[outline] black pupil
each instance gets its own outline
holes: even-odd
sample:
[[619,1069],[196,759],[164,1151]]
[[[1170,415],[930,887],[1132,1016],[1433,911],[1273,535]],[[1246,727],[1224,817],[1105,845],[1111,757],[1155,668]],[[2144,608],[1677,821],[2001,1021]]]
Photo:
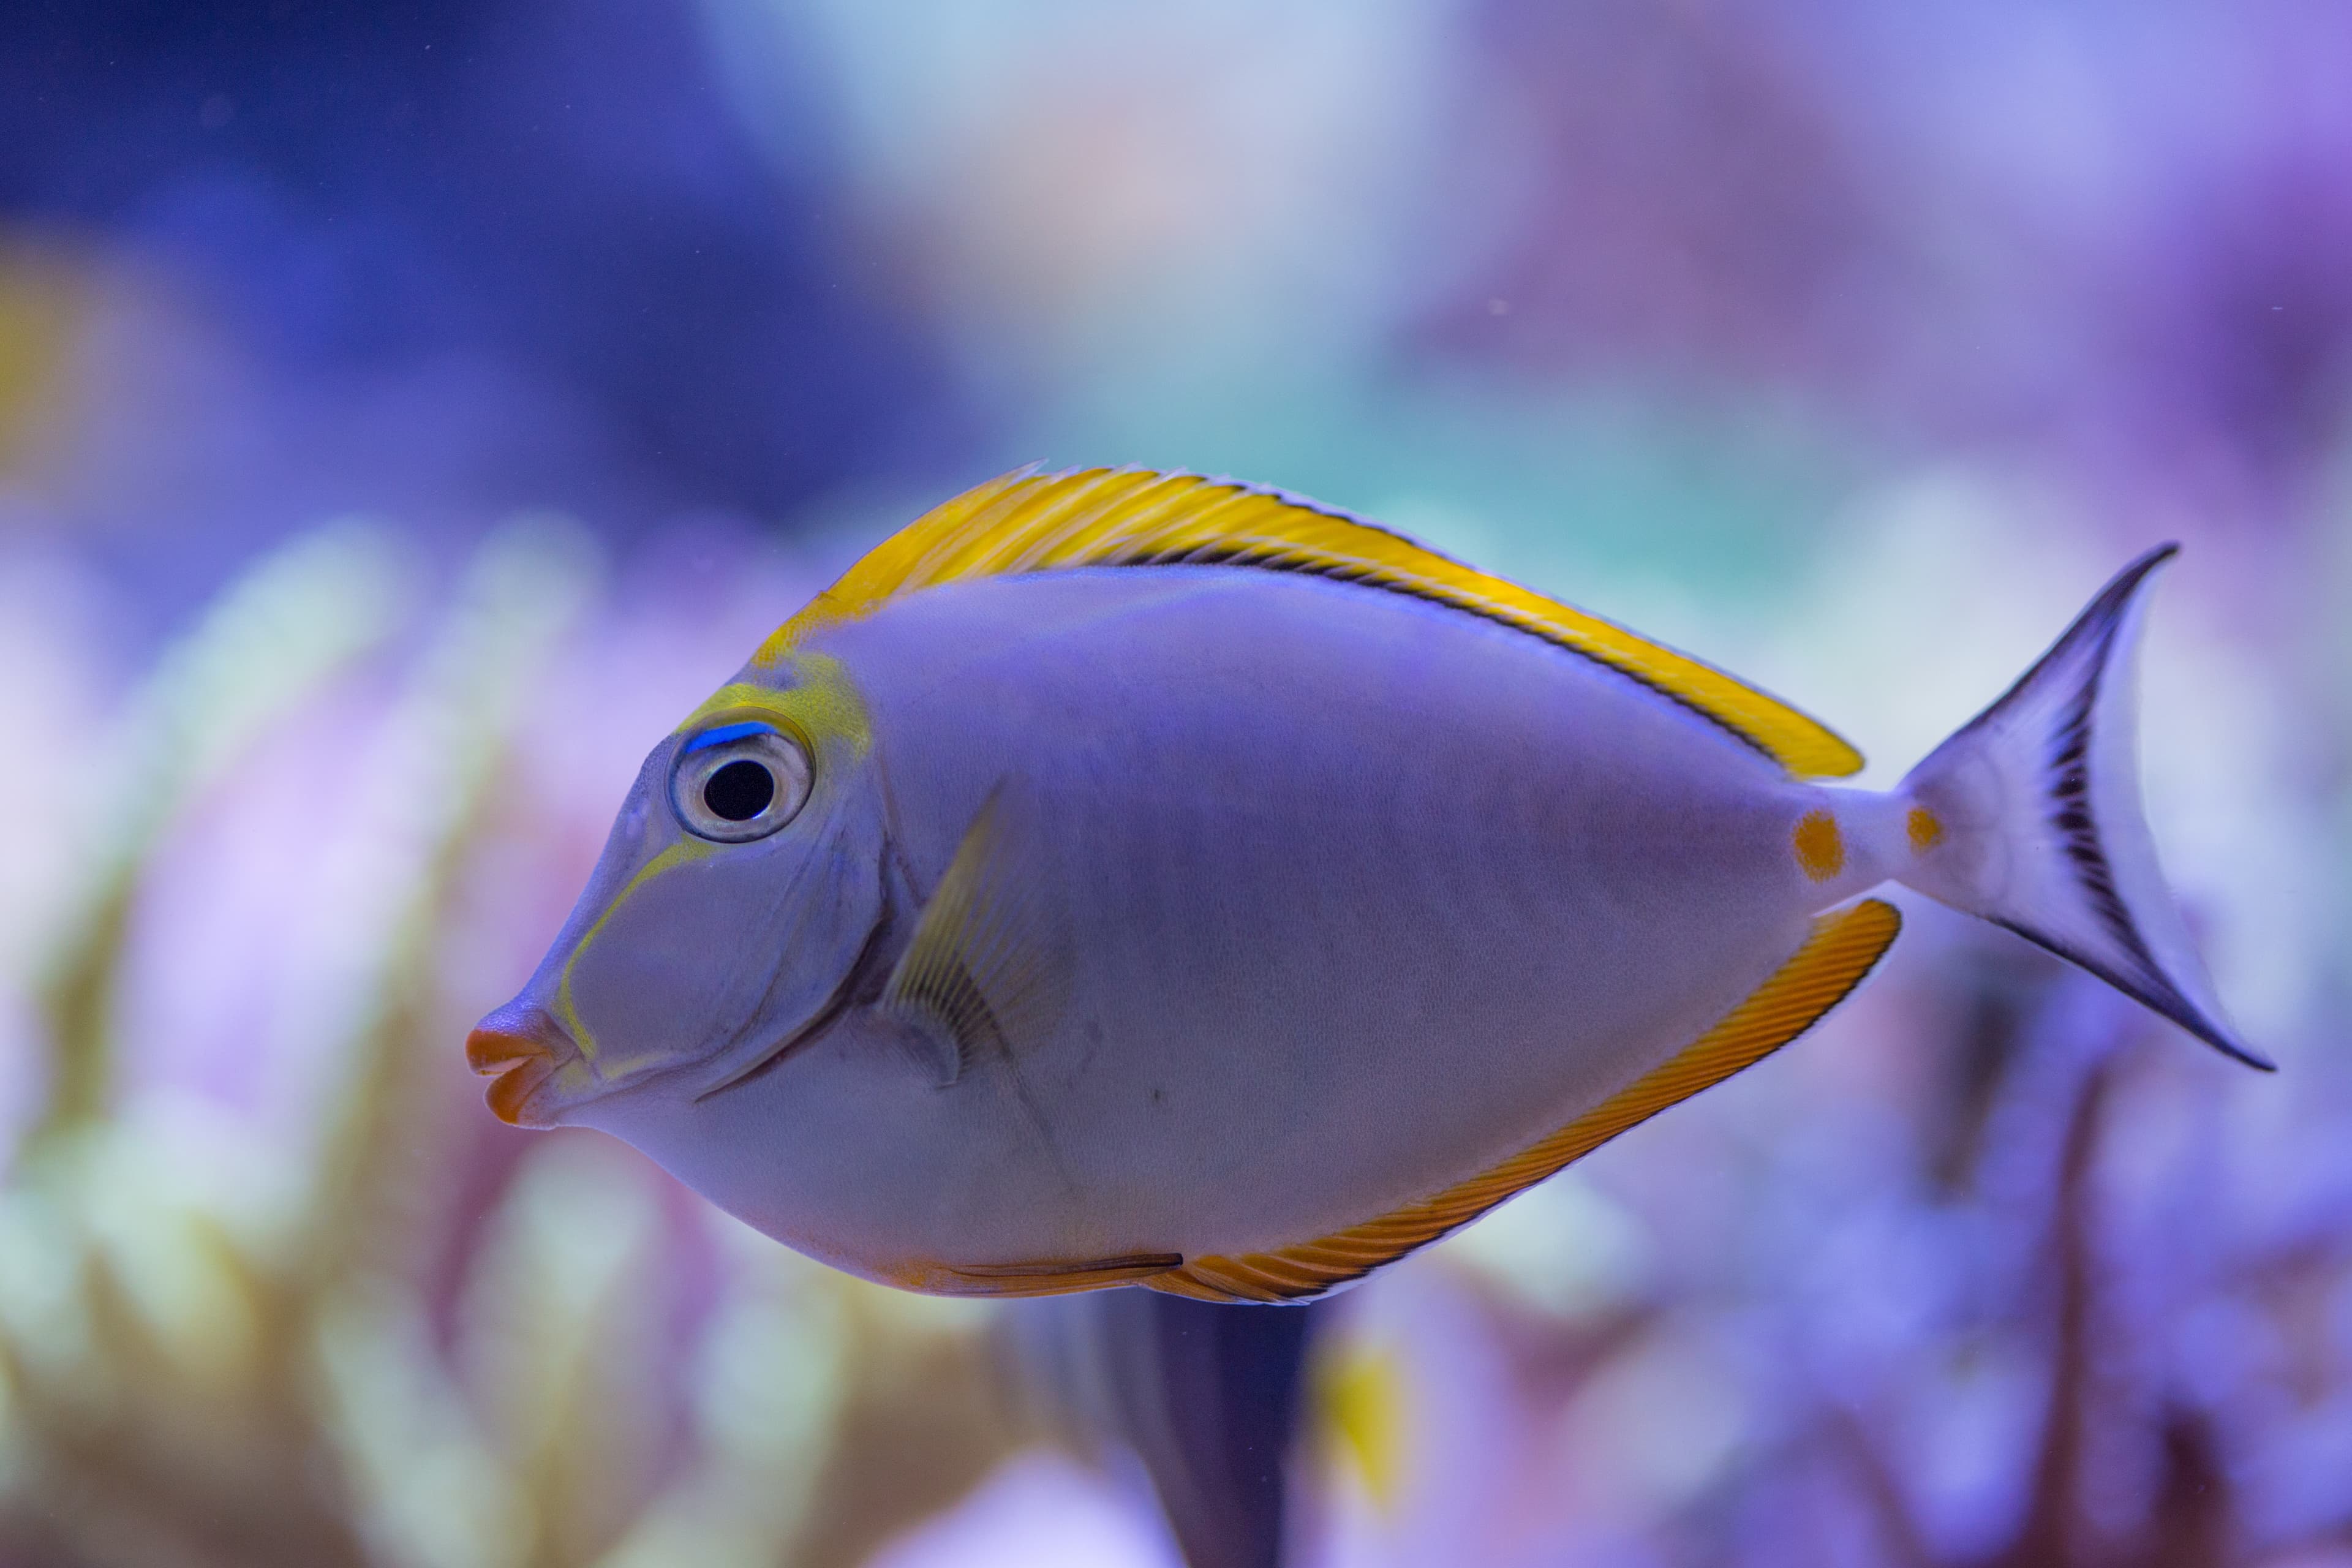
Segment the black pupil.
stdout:
[[776,794],[773,777],[766,766],[750,760],[735,760],[716,770],[706,782],[702,793],[705,805],[717,817],[732,822],[742,822],[756,817],[771,805]]

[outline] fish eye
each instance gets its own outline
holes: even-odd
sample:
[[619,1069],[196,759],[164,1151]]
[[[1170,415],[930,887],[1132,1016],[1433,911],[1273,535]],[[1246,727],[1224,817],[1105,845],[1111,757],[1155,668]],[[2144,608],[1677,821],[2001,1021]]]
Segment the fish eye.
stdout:
[[679,749],[671,774],[672,806],[681,823],[696,836],[722,842],[743,842],[765,837],[788,824],[803,805],[811,789],[812,769],[806,752],[795,741],[764,722],[744,722],[716,727],[691,737]]

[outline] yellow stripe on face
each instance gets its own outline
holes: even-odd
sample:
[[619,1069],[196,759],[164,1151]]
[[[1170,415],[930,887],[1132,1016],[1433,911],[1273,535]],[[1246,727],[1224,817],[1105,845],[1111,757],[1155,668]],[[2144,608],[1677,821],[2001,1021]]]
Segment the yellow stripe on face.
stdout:
[[1836,876],[1845,866],[1845,852],[1842,836],[1834,816],[1826,809],[1817,808],[1805,814],[1798,822],[1792,835],[1792,846],[1799,866],[1811,879],[1822,883]]
[[[587,1062],[597,1062],[598,1049],[593,1035],[580,1016],[572,994],[572,977],[578,963],[614,916],[631,897],[656,877],[678,866],[706,858],[719,847],[700,838],[685,837],[665,848],[642,866],[594,921],[568,956],[554,996],[552,1010]],[[631,1064],[600,1064],[607,1077]]]

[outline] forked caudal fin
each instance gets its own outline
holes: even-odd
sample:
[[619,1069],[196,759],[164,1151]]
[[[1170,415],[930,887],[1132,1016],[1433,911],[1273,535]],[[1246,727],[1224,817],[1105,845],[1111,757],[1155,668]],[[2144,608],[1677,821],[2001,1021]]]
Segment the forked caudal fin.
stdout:
[[2052,647],[2011,689],[1916,767],[1901,785],[1915,856],[1903,881],[1950,906],[1991,921],[2082,966],[2230,1056],[2265,1070],[2274,1065],[2243,1043],[2222,1016],[2209,979],[2161,874],[2144,815],[2137,773],[2134,662],[2149,577],[2179,547],[2168,543],[2140,557],[2113,579]]

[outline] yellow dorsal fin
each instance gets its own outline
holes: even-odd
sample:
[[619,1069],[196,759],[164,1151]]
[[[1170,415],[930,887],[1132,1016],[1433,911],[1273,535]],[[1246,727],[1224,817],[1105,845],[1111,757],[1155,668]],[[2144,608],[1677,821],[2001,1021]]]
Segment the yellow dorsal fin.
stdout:
[[1266,1301],[1305,1300],[1346,1284],[1450,1232],[1644,1120],[1747,1067],[1805,1031],[1855,987],[1891,944],[1901,925],[1895,908],[1874,899],[1822,918],[1794,956],[1696,1043],[1597,1108],[1486,1173],[1359,1226],[1300,1245],[1236,1258],[1202,1257],[1143,1282],[1154,1289],[1206,1300]]
[[1278,491],[1181,473],[1095,468],[1052,475],[1024,469],[985,483],[931,510],[878,546],[768,639],[753,658],[755,667],[773,665],[820,626],[865,615],[892,597],[961,579],[1109,565],[1215,564],[1308,573],[1418,596],[1489,618],[1607,665],[1706,716],[1801,777],[1848,776],[1863,766],[1859,752],[1817,721],[1717,669],[1606,621],[1463,564],[1372,523]]

